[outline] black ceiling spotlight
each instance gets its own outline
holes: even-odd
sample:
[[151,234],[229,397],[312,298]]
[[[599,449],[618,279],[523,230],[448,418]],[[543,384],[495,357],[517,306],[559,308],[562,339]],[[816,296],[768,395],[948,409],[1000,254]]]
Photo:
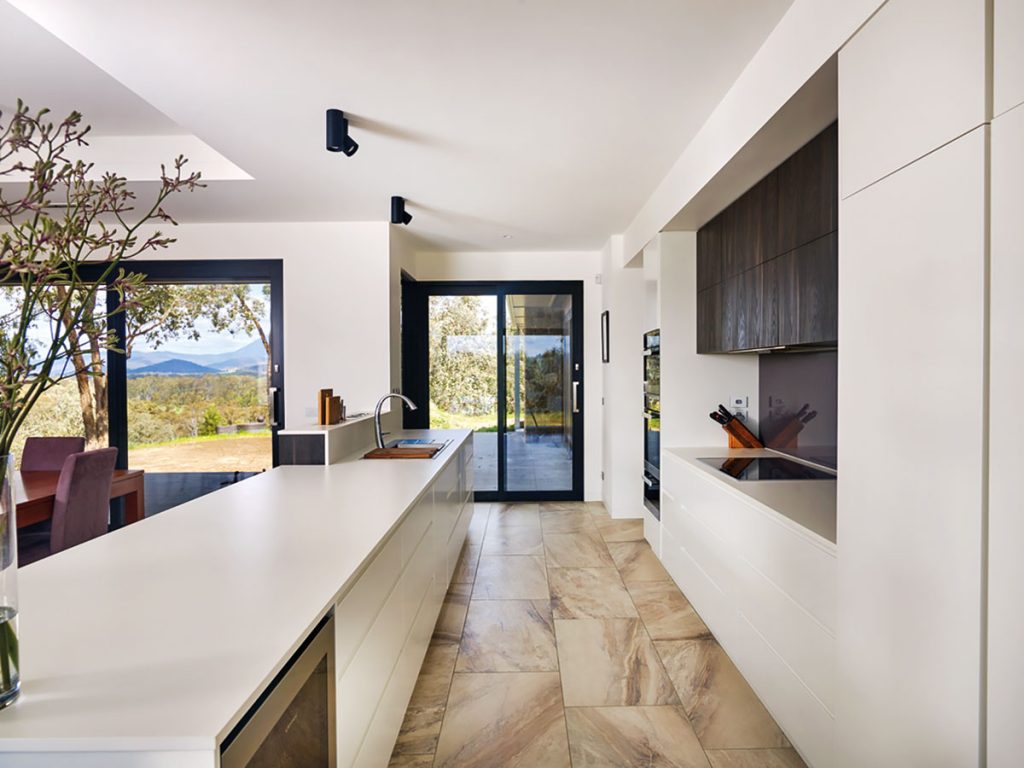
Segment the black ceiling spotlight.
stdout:
[[342,152],[347,156],[353,156],[359,148],[359,144],[348,135],[348,122],[342,110],[332,108],[326,111],[326,150],[333,152]]
[[405,210],[405,199],[400,196],[391,196],[391,223],[408,225],[412,220],[413,216]]

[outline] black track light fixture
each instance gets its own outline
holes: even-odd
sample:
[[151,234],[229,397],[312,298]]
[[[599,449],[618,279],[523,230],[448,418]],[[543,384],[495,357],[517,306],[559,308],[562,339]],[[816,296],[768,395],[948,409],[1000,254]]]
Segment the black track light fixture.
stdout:
[[413,217],[405,209],[405,201],[404,197],[398,196],[391,196],[391,216],[390,220],[392,224],[402,224],[407,225],[411,222]]
[[326,111],[326,150],[333,152],[341,152],[348,156],[354,155],[360,147],[348,134],[348,121],[342,110],[332,108]]

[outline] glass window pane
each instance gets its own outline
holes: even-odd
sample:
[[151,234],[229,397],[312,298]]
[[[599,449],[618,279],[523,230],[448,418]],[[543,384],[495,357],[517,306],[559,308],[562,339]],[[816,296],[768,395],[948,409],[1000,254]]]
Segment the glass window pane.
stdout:
[[506,432],[506,483],[508,491],[572,490],[572,392],[571,349],[572,299],[571,295],[541,295],[509,295],[506,299],[506,384],[507,398],[505,418]]
[[470,429],[474,431],[474,491],[497,491],[497,435],[498,425],[497,402],[497,297],[484,296],[430,296],[429,301],[429,365],[430,427],[437,429]]

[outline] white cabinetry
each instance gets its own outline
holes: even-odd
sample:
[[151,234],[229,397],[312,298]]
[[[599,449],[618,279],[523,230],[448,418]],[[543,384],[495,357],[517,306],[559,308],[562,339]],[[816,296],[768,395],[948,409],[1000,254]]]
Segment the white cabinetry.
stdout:
[[846,197],[982,124],[986,118],[986,0],[889,0],[840,51],[839,96],[841,196]]
[[1021,382],[1024,378],[1024,304],[1021,300],[1021,287],[1024,283],[1024,160],[1024,104],[992,121],[991,261],[991,336],[990,411],[993,415],[990,434],[989,497],[988,768],[1014,768],[1020,764],[1024,748],[1024,733],[1020,726],[1020,714],[1024,709],[1024,661],[1020,652],[1024,644],[1024,562],[1019,547],[1024,538],[1024,519],[1018,478],[1024,458],[1020,436],[1024,430],[1024,412],[1020,404]]
[[993,115],[999,115],[1024,102],[1024,0],[994,0],[994,42],[993,46],[994,104]]
[[838,604],[837,755],[841,766],[976,766],[980,745],[983,460],[985,381],[985,159],[988,128],[983,126],[844,201],[840,205],[839,387]]
[[836,554],[834,545],[752,502],[732,493],[701,470],[670,453],[663,453],[662,560],[669,572],[797,748],[811,766],[831,766],[835,679],[835,586]]
[[472,483],[472,442],[467,442],[460,448],[389,537],[350,590],[336,605],[338,768],[373,768],[387,764],[473,513],[470,501]]

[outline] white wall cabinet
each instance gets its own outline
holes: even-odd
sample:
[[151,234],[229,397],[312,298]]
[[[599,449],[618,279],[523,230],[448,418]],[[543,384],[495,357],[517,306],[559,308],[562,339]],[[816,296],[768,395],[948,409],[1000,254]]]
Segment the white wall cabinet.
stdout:
[[1024,304],[1021,300],[1021,287],[1024,283],[1024,138],[1024,104],[995,119],[992,128],[991,221],[991,299],[990,412],[993,416],[990,429],[989,499],[988,768],[1014,768],[1020,764],[1024,748],[1024,733],[1020,726],[1020,714],[1024,709],[1024,660],[1020,657],[1024,641],[1024,561],[1019,550],[1024,537],[1024,518],[1018,479],[1024,456],[1020,435],[1024,432],[1024,413],[1019,402],[1024,371]]
[[840,766],[976,766],[979,753],[980,670],[985,338],[985,158],[988,127],[980,128],[840,203],[840,282],[838,543],[839,547],[837,752]]
[[997,116],[1024,102],[1024,0],[994,0],[994,35],[993,48],[994,106],[993,113]]
[[839,102],[841,197],[848,196],[985,122],[986,118],[986,0],[889,0],[840,51]]
[[460,552],[472,517],[472,441],[464,444],[384,544],[345,597],[336,605],[336,639],[338,768],[371,768],[387,765]]
[[835,700],[835,547],[808,532],[797,531],[778,516],[740,498],[674,454],[663,454],[662,557],[663,564],[811,767],[832,766],[833,709]]

